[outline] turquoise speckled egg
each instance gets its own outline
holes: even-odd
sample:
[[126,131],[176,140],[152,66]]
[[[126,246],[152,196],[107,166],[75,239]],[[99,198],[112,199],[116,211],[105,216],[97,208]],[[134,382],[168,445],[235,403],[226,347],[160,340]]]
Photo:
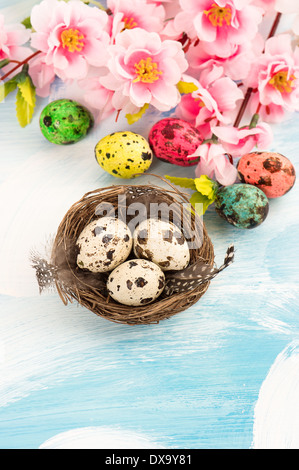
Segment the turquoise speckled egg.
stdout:
[[257,227],[266,219],[269,209],[269,202],[267,197],[262,190],[249,184],[233,184],[222,188],[218,191],[215,203],[215,208],[218,214],[228,222],[236,227],[246,229],[251,229]]
[[75,101],[67,99],[60,99],[50,103],[42,110],[40,117],[40,125],[41,131],[45,138],[52,143],[62,145],[71,144],[76,142],[85,137],[93,125],[94,121],[92,114],[82,105]]

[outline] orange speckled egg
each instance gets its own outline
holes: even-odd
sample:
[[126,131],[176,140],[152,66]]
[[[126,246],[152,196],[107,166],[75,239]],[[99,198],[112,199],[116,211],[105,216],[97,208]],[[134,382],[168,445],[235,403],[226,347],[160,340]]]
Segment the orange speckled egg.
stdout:
[[288,158],[278,153],[270,152],[251,152],[241,157],[237,166],[239,176],[242,182],[256,186],[264,192],[268,198],[275,198],[280,197],[287,193],[294,185],[296,177],[295,170],[293,165]]

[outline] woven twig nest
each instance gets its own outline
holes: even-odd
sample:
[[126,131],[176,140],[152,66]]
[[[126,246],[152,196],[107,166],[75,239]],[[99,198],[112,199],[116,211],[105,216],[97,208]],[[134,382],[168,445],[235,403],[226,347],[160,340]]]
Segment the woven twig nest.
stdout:
[[[95,190],[86,194],[68,210],[60,224],[52,247],[51,260],[47,264],[43,259],[42,270],[40,261],[35,264],[35,269],[39,265],[37,272],[40,288],[51,281],[47,278],[52,277],[58,293],[65,305],[75,301],[97,315],[114,322],[133,325],[157,323],[187,309],[198,301],[208,289],[210,281],[224,266],[217,270],[214,266],[214,253],[213,246],[201,218],[189,209],[189,228],[193,238],[201,237],[200,243],[195,244],[195,248],[190,248],[190,262],[188,267],[182,272],[165,273],[168,284],[160,296],[152,303],[140,306],[129,306],[118,303],[110,297],[106,288],[106,283],[109,273],[93,273],[80,269],[77,265],[77,247],[76,242],[84,227],[97,218],[97,207],[102,203],[111,203],[117,214],[119,210],[119,196],[126,196],[127,206],[134,201],[143,202],[147,208],[152,201],[156,201],[170,205],[180,214],[180,220],[184,220],[183,214],[187,209],[188,197],[169,184],[169,191],[153,185],[128,186],[124,185],[112,186]],[[198,266],[209,273],[200,274],[200,282],[197,281]],[[188,225],[180,228],[188,241]]]

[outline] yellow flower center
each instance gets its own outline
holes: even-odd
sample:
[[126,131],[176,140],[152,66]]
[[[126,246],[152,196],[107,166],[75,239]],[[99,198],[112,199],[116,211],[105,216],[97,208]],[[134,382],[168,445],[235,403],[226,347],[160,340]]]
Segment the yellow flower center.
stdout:
[[84,35],[83,35],[77,30],[71,28],[65,30],[61,33],[61,37],[62,47],[64,48],[68,48],[69,52],[76,52],[74,51],[80,52],[83,48],[85,43],[81,40],[84,39]]
[[140,81],[144,83],[152,83],[158,80],[162,74],[163,72],[159,70],[158,69],[157,63],[153,62],[151,57],[147,57],[146,59],[142,59],[137,63],[134,64],[136,75],[137,75],[133,82],[138,82]]
[[132,29],[136,27],[137,27],[137,23],[133,17],[127,18],[129,17],[124,17],[123,19],[124,25],[124,29]]
[[297,78],[292,74],[288,79],[288,72],[286,71],[280,71],[275,74],[272,77],[269,81],[269,84],[276,88],[281,93],[285,92],[289,93],[293,91],[293,81]]
[[211,23],[214,27],[218,27],[218,26],[222,27],[224,22],[229,26],[231,24],[232,12],[231,8],[229,6],[225,7],[221,7],[215,3],[214,2],[209,10],[205,10],[204,13],[208,18]]

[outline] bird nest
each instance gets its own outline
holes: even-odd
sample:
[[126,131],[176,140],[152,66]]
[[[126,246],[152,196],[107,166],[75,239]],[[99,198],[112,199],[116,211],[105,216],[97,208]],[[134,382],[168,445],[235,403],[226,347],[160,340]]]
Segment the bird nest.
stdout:
[[[132,325],[157,323],[187,309],[198,301],[208,289],[211,280],[224,266],[217,270],[214,265],[214,250],[203,221],[190,206],[187,195],[179,191],[169,183],[170,189],[166,189],[151,185],[130,186],[120,185],[101,188],[87,193],[68,210],[58,228],[52,248],[51,258],[47,264],[46,280],[51,277],[59,295],[65,305],[75,301],[97,315],[113,322]],[[166,284],[164,291],[156,300],[149,304],[140,306],[129,306],[118,303],[111,298],[106,288],[106,284],[109,273],[94,273],[81,269],[76,265],[78,249],[76,243],[78,237],[85,226],[98,217],[98,207],[103,203],[108,204],[107,213],[101,215],[109,215],[109,209],[115,211],[114,215],[118,216],[120,210],[126,209],[133,202],[143,202],[148,215],[151,202],[158,202],[172,208],[169,220],[173,222],[179,220],[186,221],[180,228],[190,247],[190,259],[189,266],[182,271],[170,272],[165,272]],[[41,288],[41,279],[45,280],[45,263],[43,259],[43,276],[41,276],[40,262],[36,273]],[[231,251],[229,257],[231,263],[233,255]],[[131,253],[131,258],[137,258]]]

